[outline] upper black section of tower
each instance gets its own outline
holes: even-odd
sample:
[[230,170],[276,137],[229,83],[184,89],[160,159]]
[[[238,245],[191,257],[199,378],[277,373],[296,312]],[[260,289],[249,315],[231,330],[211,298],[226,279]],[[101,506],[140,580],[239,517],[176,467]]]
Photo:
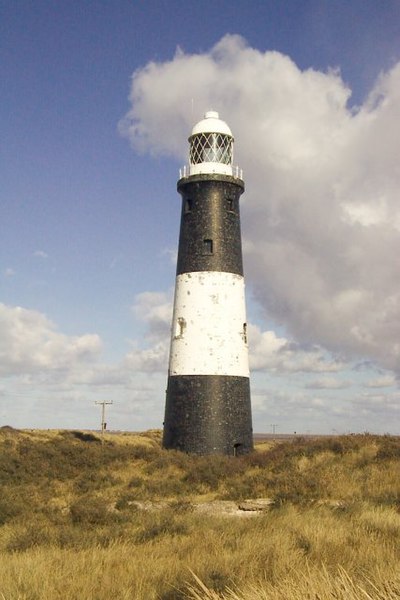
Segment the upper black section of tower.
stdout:
[[211,174],[199,174],[180,179],[177,186],[182,198],[182,208],[177,267],[177,275],[184,273],[200,271],[215,271],[226,272],[243,275],[243,269],[241,240],[239,199],[244,190],[244,184],[242,180],[227,175]]

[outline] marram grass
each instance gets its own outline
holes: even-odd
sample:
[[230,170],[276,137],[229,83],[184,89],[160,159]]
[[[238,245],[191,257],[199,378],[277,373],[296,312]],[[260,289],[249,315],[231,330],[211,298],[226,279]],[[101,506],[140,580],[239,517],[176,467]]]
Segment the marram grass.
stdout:
[[194,582],[187,585],[188,597],[192,600],[337,600],[397,600],[400,596],[400,578],[398,571],[389,573],[385,576],[384,580],[374,583],[367,575],[361,579],[352,577],[342,568],[338,567],[336,573],[330,573],[323,568],[313,572],[308,569],[305,573],[295,573],[290,577],[285,578],[276,585],[265,582],[257,584],[251,584],[241,589],[227,587],[225,591],[221,594],[209,588],[193,573],[192,575]]
[[[273,600],[389,600],[400,597],[400,443],[397,437],[353,436],[277,443],[244,458],[196,457],[161,450],[159,432],[137,435],[109,436],[102,447],[95,435],[82,432],[22,432],[0,429],[0,600],[179,600],[186,599]],[[258,515],[230,516],[196,510],[197,504],[216,500],[239,504],[245,498],[271,498],[271,509]]]

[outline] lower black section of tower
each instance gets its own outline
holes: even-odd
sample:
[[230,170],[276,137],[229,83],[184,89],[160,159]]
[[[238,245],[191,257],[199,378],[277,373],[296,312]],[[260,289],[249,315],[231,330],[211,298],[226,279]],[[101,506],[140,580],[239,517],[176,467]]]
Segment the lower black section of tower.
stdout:
[[249,453],[253,448],[253,443],[249,377],[210,375],[178,375],[180,376],[169,376],[165,412],[163,443],[164,448],[180,450],[189,453],[202,455],[207,454],[222,454],[234,456]]

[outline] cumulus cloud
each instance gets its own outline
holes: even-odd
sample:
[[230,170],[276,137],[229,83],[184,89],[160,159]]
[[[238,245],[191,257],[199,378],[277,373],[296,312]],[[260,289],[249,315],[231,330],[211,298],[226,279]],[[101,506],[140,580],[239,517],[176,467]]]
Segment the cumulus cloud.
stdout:
[[140,347],[135,342],[132,349],[125,358],[125,366],[130,369],[152,373],[167,372],[171,320],[172,316],[172,293],[156,292],[144,292],[137,295],[132,309],[135,316],[145,324],[146,329]]
[[172,292],[168,293],[162,292],[143,292],[135,296],[135,302],[132,308],[135,315],[146,324],[147,330],[146,335],[146,339],[150,341],[163,339],[169,336],[172,314]]
[[[232,126],[237,142],[237,159],[244,169],[247,188],[242,211],[247,282],[268,319],[284,324],[287,332],[301,344],[315,345],[350,358],[367,359],[385,368],[400,372],[400,261],[400,206],[398,200],[400,173],[398,162],[400,147],[400,64],[382,74],[361,106],[356,109],[349,106],[351,92],[337,71],[300,70],[290,58],[277,52],[261,52],[247,46],[242,37],[227,35],[207,53],[190,55],[178,50],[172,61],[161,63],[153,62],[133,74],[130,99],[133,106],[119,126],[136,149],[144,152],[169,154],[185,161],[187,154],[186,139],[194,121],[201,118],[204,111],[213,107]],[[280,344],[277,340],[264,338],[263,343]]]
[[396,385],[396,381],[395,377],[389,374],[385,375],[383,375],[374,379],[369,380],[366,384],[366,387],[371,388],[381,388],[392,387]]
[[351,387],[351,382],[332,377],[324,377],[310,382],[305,385],[306,389],[344,389]]
[[248,329],[249,335],[250,367],[252,371],[267,371],[271,373],[325,372],[336,372],[344,368],[344,363],[338,359],[327,357],[323,349],[317,346],[302,346],[285,338],[280,338],[272,331],[267,331],[263,332],[256,326],[250,324]]
[[89,362],[97,357],[101,350],[101,341],[98,335],[67,336],[58,332],[52,322],[39,312],[18,307],[11,307],[0,303],[0,373],[4,376],[8,376],[34,373],[38,374],[43,371],[68,370],[77,365]]
[[[116,364],[104,364],[101,360],[101,339],[96,335],[68,336],[59,332],[54,324],[37,311],[0,305],[0,371],[3,377],[0,391],[5,419],[13,413],[16,402],[21,408],[17,420],[12,421],[15,426],[60,426],[59,416],[53,407],[62,401],[69,407],[63,414],[63,426],[76,426],[76,415],[79,410],[79,426],[92,427],[96,422],[93,402],[101,398],[113,399],[116,403],[112,410],[112,428],[139,428],[161,423],[164,404],[163,387],[166,381],[172,304],[172,293],[144,292],[136,297],[132,310],[144,327],[143,336],[133,342],[130,352]],[[311,395],[308,390],[338,389],[332,374],[344,367],[340,360],[335,360],[318,346],[295,343],[270,331],[261,331],[257,326],[249,324],[250,358],[253,368],[252,402],[257,430],[265,430],[269,426],[259,420],[267,415],[283,429],[299,431],[306,415],[308,428],[321,431],[329,425],[321,425],[320,420],[328,415],[355,419],[352,427],[361,430],[368,428],[361,419],[372,414],[377,424],[379,415],[382,421],[381,430],[386,431],[391,420],[398,412],[398,394],[361,393],[349,404],[347,399],[332,398]],[[321,373],[315,384],[299,390],[298,373]],[[294,387],[279,388],[279,375],[294,374]],[[380,374],[369,387],[381,387],[390,380]],[[264,372],[275,373],[276,379],[264,377]]]

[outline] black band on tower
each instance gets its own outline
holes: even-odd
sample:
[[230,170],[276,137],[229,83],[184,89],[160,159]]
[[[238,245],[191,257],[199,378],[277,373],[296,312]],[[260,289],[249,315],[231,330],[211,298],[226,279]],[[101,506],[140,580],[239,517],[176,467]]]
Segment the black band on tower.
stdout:
[[249,378],[232,376],[191,375],[181,376],[169,376],[168,383],[164,428],[164,447],[196,454],[216,454],[237,455],[248,453],[253,449]]
[[177,269],[177,275],[197,271],[215,271],[226,272],[243,275],[243,270],[241,240],[239,199],[244,190],[244,181],[232,177],[220,175],[197,175],[178,181],[178,190],[182,197],[182,207]]

